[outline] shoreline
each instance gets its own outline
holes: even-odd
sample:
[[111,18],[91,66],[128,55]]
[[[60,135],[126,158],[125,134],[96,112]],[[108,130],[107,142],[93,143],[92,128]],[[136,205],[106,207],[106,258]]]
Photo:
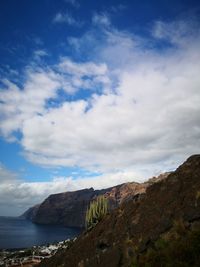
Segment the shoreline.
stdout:
[[14,266],[25,266],[32,263],[34,267],[35,262],[40,263],[43,259],[52,257],[54,255],[59,251],[66,249],[67,249],[74,243],[77,238],[78,237],[73,237],[75,238],[67,239],[62,241],[50,243],[44,245],[34,246],[28,248],[6,249],[1,249],[0,252],[0,266],[4,267],[5,266],[11,267]]
[[4,251],[8,251],[10,252],[23,250],[30,249],[34,246],[45,246],[48,244],[57,243],[62,240],[71,239],[80,235],[85,229],[78,227],[70,227],[62,225],[55,225],[50,224],[46,225],[33,223],[29,220],[17,217],[5,216],[0,216],[0,252]]

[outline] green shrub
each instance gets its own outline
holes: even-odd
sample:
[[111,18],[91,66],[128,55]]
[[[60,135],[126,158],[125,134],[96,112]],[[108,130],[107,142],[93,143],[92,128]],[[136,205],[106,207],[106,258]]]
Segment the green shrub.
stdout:
[[165,240],[161,238],[157,240],[154,244],[154,246],[149,248],[146,253],[139,255],[138,259],[133,259],[133,264],[130,266],[139,267],[200,267],[200,229],[195,231],[188,231],[181,235],[177,234],[175,239],[169,240]]
[[85,218],[86,229],[90,229],[94,227],[107,213],[108,211],[108,200],[103,196],[98,196],[97,199],[91,202],[89,207],[86,212],[86,220]]

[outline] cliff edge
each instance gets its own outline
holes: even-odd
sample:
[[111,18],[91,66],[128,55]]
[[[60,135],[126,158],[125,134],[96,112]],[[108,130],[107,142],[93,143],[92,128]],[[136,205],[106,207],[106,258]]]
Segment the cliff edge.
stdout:
[[[167,177],[147,187],[146,193],[134,197],[123,203],[109,214],[90,231],[83,233],[74,243],[70,248],[57,254],[50,259],[42,261],[40,266],[51,267],[65,267],[91,267],[143,266],[142,259],[147,259],[151,253],[156,248],[158,240],[170,240],[169,244],[173,244],[174,240],[180,240],[179,245],[176,249],[171,249],[170,255],[174,255],[172,261],[172,265],[160,264],[162,257],[156,256],[154,263],[151,262],[148,266],[198,266],[200,251],[199,242],[196,241],[194,248],[189,255],[186,249],[181,244],[186,244],[192,240],[199,240],[200,227],[200,155],[194,155]],[[186,261],[184,265],[177,265],[178,260]],[[160,248],[157,252],[161,251],[163,245],[161,243]],[[182,256],[179,251],[184,251]],[[199,232],[193,232],[197,228]],[[187,261],[190,265],[185,265]]]

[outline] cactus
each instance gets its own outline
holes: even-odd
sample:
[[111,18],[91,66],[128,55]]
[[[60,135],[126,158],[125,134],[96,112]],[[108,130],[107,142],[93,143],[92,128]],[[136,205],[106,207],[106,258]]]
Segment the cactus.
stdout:
[[91,202],[89,208],[87,208],[86,215],[85,224],[86,222],[86,229],[90,229],[94,227],[107,213],[108,211],[108,200],[103,196],[98,196],[97,199]]

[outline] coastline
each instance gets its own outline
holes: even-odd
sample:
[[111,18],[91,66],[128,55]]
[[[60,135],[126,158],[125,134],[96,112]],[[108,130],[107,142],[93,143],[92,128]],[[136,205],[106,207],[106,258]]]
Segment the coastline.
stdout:
[[6,266],[7,267],[27,266],[32,267],[30,266],[35,266],[40,263],[43,259],[52,257],[54,255],[59,251],[61,251],[65,249],[68,249],[74,242],[77,238],[77,237],[74,238],[65,240],[44,245],[38,246],[34,246],[29,248],[5,249],[1,249],[0,252],[0,266],[2,267]]
[[42,246],[48,244],[57,243],[62,240],[71,239],[78,236],[82,233],[83,229],[79,228],[71,227],[71,228],[59,225],[39,225],[25,219],[20,218],[16,217],[0,217],[0,252],[6,250],[11,252],[23,250],[32,248],[34,246]]

